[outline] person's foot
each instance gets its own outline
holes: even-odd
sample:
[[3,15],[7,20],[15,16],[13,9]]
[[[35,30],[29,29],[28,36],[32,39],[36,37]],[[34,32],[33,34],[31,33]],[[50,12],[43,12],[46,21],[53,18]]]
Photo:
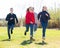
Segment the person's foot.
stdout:
[[43,44],[46,42],[42,41]]
[[35,41],[34,37],[33,39],[32,37],[32,41]]
[[8,41],[12,40],[10,39],[12,38],[8,38]]
[[13,31],[11,31],[11,34],[13,34]]
[[31,37],[30,38],[31,41],[35,41],[35,39]]
[[42,41],[43,46],[44,44],[48,44],[44,41]]
[[24,35],[28,34],[26,33],[25,31]]
[[11,39],[8,39],[9,42]]
[[43,37],[42,40],[45,40],[45,37]]
[[32,33],[36,34],[36,31],[35,31]]
[[42,43],[45,44],[45,37],[42,38]]

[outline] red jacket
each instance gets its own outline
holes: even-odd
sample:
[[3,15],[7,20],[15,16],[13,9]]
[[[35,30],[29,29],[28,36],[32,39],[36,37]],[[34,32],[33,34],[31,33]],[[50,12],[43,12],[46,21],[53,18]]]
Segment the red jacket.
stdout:
[[28,12],[26,13],[25,22],[26,24],[30,24],[31,21],[34,25],[35,22],[34,13]]

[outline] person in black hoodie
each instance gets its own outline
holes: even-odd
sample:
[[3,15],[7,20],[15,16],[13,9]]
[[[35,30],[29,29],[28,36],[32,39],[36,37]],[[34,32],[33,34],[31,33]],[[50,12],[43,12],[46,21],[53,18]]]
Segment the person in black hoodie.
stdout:
[[13,29],[15,25],[15,19],[17,24],[18,22],[18,18],[17,20],[16,14],[13,13],[13,8],[10,8],[10,13],[7,15],[6,20],[7,22],[8,20],[8,35],[9,39],[11,39],[10,32],[10,30],[12,35],[13,33]]
[[47,7],[45,6],[43,6],[42,13],[41,11],[38,15],[38,21],[40,18],[40,22],[43,29],[42,34],[42,42],[44,42],[45,38],[45,34],[48,23],[48,21],[50,18],[50,16],[48,12],[47,11]]

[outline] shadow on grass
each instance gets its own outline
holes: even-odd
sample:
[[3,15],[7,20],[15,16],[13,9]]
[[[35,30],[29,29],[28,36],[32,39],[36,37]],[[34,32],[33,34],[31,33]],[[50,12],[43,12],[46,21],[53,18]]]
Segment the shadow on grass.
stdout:
[[29,40],[26,40],[22,42],[21,45],[25,45],[33,43]]
[[41,43],[36,43],[34,44],[41,45],[47,45],[47,43],[45,42],[39,42]]
[[9,39],[3,39],[5,40],[1,40],[4,41],[12,41]]

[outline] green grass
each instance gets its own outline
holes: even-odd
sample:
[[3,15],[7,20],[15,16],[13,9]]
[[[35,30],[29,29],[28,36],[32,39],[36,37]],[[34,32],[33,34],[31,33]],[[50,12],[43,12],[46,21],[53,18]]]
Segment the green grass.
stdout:
[[25,37],[24,34],[25,28],[23,27],[17,28],[19,27],[15,28],[14,27],[14,31],[12,35],[10,36],[12,37],[11,41],[6,40],[8,39],[7,32],[7,28],[5,27],[0,27],[0,48],[60,48],[60,30],[56,29],[47,29],[46,34],[46,41],[45,39],[46,43],[47,44],[42,45],[41,42],[42,44],[42,29],[39,28],[36,33],[35,35],[34,33],[34,39],[35,37],[36,41],[32,41],[34,42],[30,44],[29,41],[30,34],[28,33],[30,33],[29,31]]

